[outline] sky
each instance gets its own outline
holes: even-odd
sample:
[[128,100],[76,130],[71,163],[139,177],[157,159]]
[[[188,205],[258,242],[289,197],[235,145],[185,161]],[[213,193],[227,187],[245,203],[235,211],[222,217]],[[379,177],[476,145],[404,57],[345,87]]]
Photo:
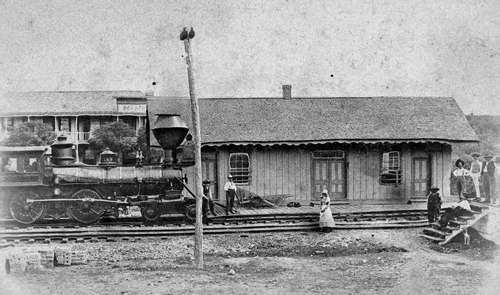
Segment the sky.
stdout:
[[193,26],[196,33],[192,43],[197,97],[252,97],[281,96],[281,84],[291,84],[293,96],[453,96],[466,113],[500,115],[500,1],[417,0],[349,0],[287,1],[283,0],[237,1],[162,1],[158,0],[84,1],[63,0],[57,1],[0,0],[0,91],[135,90],[149,90],[153,81],[157,81],[159,94],[167,96],[189,96],[183,43],[178,38],[183,26]]

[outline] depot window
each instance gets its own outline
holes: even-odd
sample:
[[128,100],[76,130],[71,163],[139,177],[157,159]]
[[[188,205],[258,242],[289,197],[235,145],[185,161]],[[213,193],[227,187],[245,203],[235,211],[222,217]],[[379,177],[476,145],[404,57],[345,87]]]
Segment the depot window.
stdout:
[[237,184],[249,184],[250,180],[250,170],[249,157],[248,153],[231,153],[229,159],[229,172],[233,177],[233,181]]
[[383,184],[400,184],[402,176],[401,166],[400,151],[390,151],[382,153],[382,159],[380,177],[380,182]]

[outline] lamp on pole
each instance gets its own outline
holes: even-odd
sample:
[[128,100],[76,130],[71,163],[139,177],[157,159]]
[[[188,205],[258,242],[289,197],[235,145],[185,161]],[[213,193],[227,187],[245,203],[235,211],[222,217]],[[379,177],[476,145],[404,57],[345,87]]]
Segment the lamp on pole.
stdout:
[[180,35],[180,40],[184,42],[186,56],[186,60],[188,76],[189,91],[191,102],[192,121],[193,129],[193,137],[195,148],[195,175],[194,182],[196,197],[196,212],[195,235],[195,243],[194,250],[196,268],[203,269],[204,265],[203,256],[203,234],[202,211],[202,200],[203,196],[202,179],[201,156],[201,140],[200,123],[198,102],[195,93],[195,87],[193,71],[193,61],[191,49],[191,39],[193,39],[195,35],[193,28],[184,27]]

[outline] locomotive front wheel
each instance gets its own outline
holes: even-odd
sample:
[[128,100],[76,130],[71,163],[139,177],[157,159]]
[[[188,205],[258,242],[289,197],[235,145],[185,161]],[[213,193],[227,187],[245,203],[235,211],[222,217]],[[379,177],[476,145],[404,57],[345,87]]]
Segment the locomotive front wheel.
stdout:
[[[99,202],[85,201],[77,201],[70,204],[67,210],[67,215],[71,218],[83,224],[91,224],[97,222],[101,217],[105,211],[103,207]],[[96,199],[100,199],[101,197],[96,191],[89,189],[81,189],[73,194],[70,198],[77,199],[84,199],[89,198]]]
[[193,223],[196,221],[196,204],[192,204],[187,206],[186,206],[184,214],[187,221]]
[[161,211],[159,206],[158,205],[153,203],[154,204],[149,204],[143,207],[141,207],[141,215],[146,223],[154,223],[158,221],[161,215]]
[[41,202],[27,203],[27,199],[35,199],[39,198],[39,194],[32,192],[22,192],[13,196],[9,203],[9,210],[12,217],[18,222],[24,224],[32,224],[41,217],[42,217],[45,211],[45,204]]

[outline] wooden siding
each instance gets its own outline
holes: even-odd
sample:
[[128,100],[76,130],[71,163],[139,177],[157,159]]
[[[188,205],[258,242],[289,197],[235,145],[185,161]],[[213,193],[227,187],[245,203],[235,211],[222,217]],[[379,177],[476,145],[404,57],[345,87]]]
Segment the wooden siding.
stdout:
[[450,187],[450,181],[452,165],[451,156],[451,147],[442,145],[441,144],[440,148],[431,152],[432,164],[432,185],[436,185],[440,189],[440,193],[443,198],[445,202],[457,201],[457,199],[451,196]]
[[[381,153],[386,150],[377,145],[364,146],[360,145],[347,145],[342,148],[346,155],[346,200],[358,201],[377,202],[388,200],[405,202],[414,197],[412,183],[413,158],[424,158],[428,157],[431,169],[431,177],[429,185],[434,185],[438,186],[445,201],[451,201],[450,192],[451,151],[450,145],[401,145],[397,147],[400,151],[402,175],[401,183],[397,185],[380,184]],[[230,152],[247,152],[250,157],[250,181],[248,185],[238,185],[242,188],[263,196],[287,194],[293,196],[288,200],[307,201],[313,200],[312,190],[312,149],[300,147],[277,147],[275,148],[248,148],[244,150],[238,149],[220,148],[217,152],[219,200],[225,200],[223,188],[229,171],[228,165]],[[190,180],[189,186],[191,187],[194,178],[193,169],[189,168],[185,170]]]
[[[406,178],[403,173],[401,184],[397,185],[380,184],[379,178],[381,167],[381,156],[382,150],[377,147],[349,147],[347,160],[348,160],[347,177],[348,185],[347,200],[362,201],[399,200],[403,200],[406,183]],[[406,168],[405,157],[401,156],[402,169]]]

